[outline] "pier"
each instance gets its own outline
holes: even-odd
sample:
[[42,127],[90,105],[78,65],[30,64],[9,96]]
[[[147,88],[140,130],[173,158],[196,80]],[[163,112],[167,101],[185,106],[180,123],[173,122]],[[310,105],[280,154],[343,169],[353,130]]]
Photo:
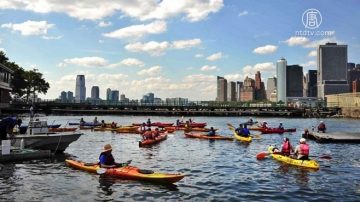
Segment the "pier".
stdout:
[[312,133],[307,137],[306,138],[313,140],[314,140],[319,143],[360,143],[360,133],[339,132],[325,133],[314,133],[316,132]]

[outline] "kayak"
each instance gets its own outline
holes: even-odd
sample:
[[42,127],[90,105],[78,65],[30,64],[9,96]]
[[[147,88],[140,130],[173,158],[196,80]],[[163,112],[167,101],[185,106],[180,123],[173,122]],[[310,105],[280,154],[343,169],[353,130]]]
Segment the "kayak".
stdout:
[[163,134],[162,134],[156,138],[154,139],[150,139],[139,141],[139,147],[148,146],[153,145],[167,139],[167,134],[165,133]]
[[[208,132],[211,130],[208,128],[203,128],[195,127],[190,129],[190,128],[181,127],[177,127],[173,126],[174,127],[165,127],[166,130],[185,130],[189,131],[204,132]],[[215,131],[219,129],[214,129]]]
[[78,129],[76,128],[49,128],[48,131],[51,132],[72,132]]
[[140,128],[137,126],[127,126],[125,127],[120,127],[116,129],[116,132],[121,133],[139,133],[138,129]]
[[[106,169],[105,175],[107,175],[117,177],[122,179],[133,180],[149,181],[149,182],[169,184],[174,183],[179,181],[185,177],[183,174],[173,174],[150,172],[144,172],[140,169],[136,167],[132,166],[127,166],[123,167],[115,168],[110,168]],[[77,161],[73,160],[66,160],[66,164],[70,167],[71,167],[92,173],[96,173],[99,168],[100,168],[98,164],[90,165],[89,166],[82,162]],[[144,174],[146,173],[152,173],[150,174]]]
[[[153,124],[152,122],[150,126],[157,127],[170,127],[174,124],[172,123],[168,123],[158,122],[154,122]],[[133,126],[142,126],[142,123],[132,123]],[[148,124],[145,123],[145,127],[146,125],[148,128]]]
[[[90,122],[86,122],[80,125],[82,126],[93,126],[91,127],[101,126],[101,123],[100,122],[96,123]],[[79,123],[75,123],[77,122],[73,123],[75,122],[71,122],[67,125],[79,125],[81,124]],[[108,122],[107,124],[109,124]]]
[[[190,126],[193,128],[203,128],[208,124],[206,123],[197,123],[194,122],[190,123]],[[180,127],[185,127],[185,124],[187,123],[180,123],[180,124],[176,126]]]
[[319,164],[314,160],[301,160],[290,158],[290,157],[279,154],[274,154],[273,151],[274,146],[269,146],[268,151],[270,153],[273,158],[277,160],[285,163],[288,164],[305,168],[316,169],[316,170],[320,168]]
[[104,127],[106,128],[98,127],[93,129],[95,130],[93,131],[113,131],[113,132],[117,130],[119,128]]
[[269,134],[276,133],[281,134],[285,132],[296,132],[296,128],[285,129],[273,128],[265,128],[260,131],[264,134]]
[[261,131],[265,129],[262,127],[257,127],[259,126],[255,127],[252,127],[248,128],[250,130]]
[[196,138],[203,139],[218,140],[231,140],[232,142],[233,138],[224,136],[217,135],[213,136],[210,136],[202,134],[186,133],[184,133],[187,138]]
[[245,137],[238,135],[235,131],[234,134],[235,139],[240,140],[238,141],[246,142],[250,143],[252,141],[252,137],[251,136],[247,137]]

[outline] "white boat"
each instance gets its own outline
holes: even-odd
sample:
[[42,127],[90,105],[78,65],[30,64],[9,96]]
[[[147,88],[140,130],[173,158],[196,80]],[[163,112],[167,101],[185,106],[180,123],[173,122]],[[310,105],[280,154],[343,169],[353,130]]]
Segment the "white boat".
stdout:
[[78,139],[84,133],[76,132],[68,132],[54,133],[48,131],[48,126],[46,121],[39,121],[30,121],[28,128],[27,133],[23,135],[16,135],[12,138],[12,145],[16,147],[20,147],[36,149],[45,150],[50,150],[54,152],[63,152],[70,144]]

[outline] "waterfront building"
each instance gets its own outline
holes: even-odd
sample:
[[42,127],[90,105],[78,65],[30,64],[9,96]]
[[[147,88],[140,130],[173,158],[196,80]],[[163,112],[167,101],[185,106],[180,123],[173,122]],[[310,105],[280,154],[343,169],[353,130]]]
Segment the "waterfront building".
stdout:
[[255,80],[251,78],[247,77],[246,77],[243,84],[243,88],[241,90],[241,101],[253,101],[255,97]]
[[236,95],[236,82],[232,81],[230,82],[229,83],[228,88],[227,93],[228,91],[228,101],[235,101],[237,100]]
[[277,91],[277,99],[278,103],[280,101],[286,104],[287,100],[286,99],[286,73],[287,61],[283,58],[281,58],[281,59],[277,61],[276,67],[277,83],[276,87]]
[[99,87],[97,86],[92,86],[91,91],[91,99],[96,100],[100,99],[99,96]]
[[176,98],[167,98],[166,97],[165,102],[167,105],[178,106],[187,106],[188,104],[188,99],[186,98],[182,98],[178,97]]
[[130,99],[129,101],[129,98],[126,98],[125,94],[121,94],[120,97],[120,102],[125,103],[129,103]]
[[306,75],[306,81],[307,87],[306,96],[309,97],[317,97],[317,70],[309,70],[307,74]]
[[347,63],[347,69],[350,70],[355,69],[356,66],[355,63]]
[[260,71],[257,71],[256,75],[255,73],[255,100],[261,100],[265,99],[266,95],[265,97],[265,88],[264,84],[261,80],[261,75]]
[[75,98],[76,102],[81,102],[85,101],[86,95],[85,77],[84,75],[83,75],[77,75],[76,81]]
[[144,95],[140,101],[142,103],[155,103],[155,100],[154,93],[148,93]]
[[10,99],[11,101],[10,93],[12,90],[10,83],[11,85],[11,80],[13,71],[9,68],[2,64],[0,64],[0,109],[3,108],[9,107]]
[[60,101],[63,102],[67,102],[67,93],[64,91],[62,91],[59,97]]
[[[267,86],[266,95],[267,99],[270,100],[270,98],[273,92],[276,91],[277,80],[276,77],[271,77],[273,78],[268,78],[267,82]],[[275,101],[276,103],[276,98]]]
[[360,92],[360,79],[355,79],[357,80],[352,81],[351,85],[352,87],[352,91],[351,92],[353,93]]
[[111,89],[109,88],[107,88],[106,93],[106,100],[111,101]]
[[223,77],[217,76],[217,96],[216,101],[227,101],[227,80]]
[[73,102],[74,101],[74,97],[73,92],[69,91],[67,93],[67,98],[68,102]]
[[114,101],[119,101],[119,91],[117,90],[111,90],[111,98],[110,96],[111,99],[109,100]]
[[239,101],[240,103],[241,99],[241,90],[243,87],[243,82],[237,81],[236,84],[236,93],[237,101]]
[[303,97],[303,67],[298,65],[290,65],[286,67],[286,97]]
[[317,76],[318,88],[318,97],[323,98],[327,95],[334,94],[345,93],[349,92],[350,88],[348,83],[347,74],[347,45],[338,45],[335,43],[327,43],[324,45],[319,45],[317,51],[317,60],[318,72]]

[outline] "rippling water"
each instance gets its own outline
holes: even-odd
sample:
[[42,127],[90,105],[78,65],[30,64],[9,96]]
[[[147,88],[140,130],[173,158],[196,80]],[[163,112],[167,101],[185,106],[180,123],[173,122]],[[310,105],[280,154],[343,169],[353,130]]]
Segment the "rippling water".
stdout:
[[[254,201],[308,201],[312,200],[325,201],[360,201],[360,150],[358,144],[319,144],[309,141],[312,155],[331,154],[332,160],[317,159],[320,164],[320,171],[306,170],[282,164],[271,159],[259,161],[255,157],[258,152],[266,151],[268,145],[273,144],[280,145],[283,137],[289,137],[294,144],[299,140],[301,132],[305,127],[310,127],[320,121],[315,119],[289,119],[267,118],[267,122],[276,126],[280,121],[284,123],[285,127],[296,127],[298,132],[290,134],[278,135],[263,135],[260,140],[255,140],[249,145],[234,141],[213,141],[194,139],[186,139],[180,131],[170,134],[167,140],[150,148],[138,148],[138,142],[141,136],[133,134],[119,134],[108,132],[98,132],[84,131],[85,135],[68,147],[63,155],[58,155],[53,159],[38,160],[12,164],[4,164],[0,173],[0,201],[91,201],[96,200],[143,201],[164,200],[177,201]],[[165,172],[180,172],[187,175],[183,180],[171,186],[160,185],[135,181],[121,180],[110,177],[103,177],[70,168],[65,165],[64,160],[69,157],[88,162],[96,162],[103,146],[108,143],[112,144],[114,157],[119,162],[131,160],[133,165],[142,168]],[[231,136],[231,132],[227,128],[226,123],[236,124],[240,122],[240,117],[195,117],[196,122],[207,122],[209,126],[213,126],[220,129],[221,134]],[[330,131],[360,131],[359,120],[341,119],[325,119]],[[148,117],[134,116],[99,116],[97,120],[115,121],[123,125],[145,121]],[[43,118],[51,122],[66,124],[68,120],[73,121],[81,118],[73,116],[49,116]],[[179,117],[151,117],[153,121],[174,122]],[[83,119],[90,121],[94,118],[88,116]]]

